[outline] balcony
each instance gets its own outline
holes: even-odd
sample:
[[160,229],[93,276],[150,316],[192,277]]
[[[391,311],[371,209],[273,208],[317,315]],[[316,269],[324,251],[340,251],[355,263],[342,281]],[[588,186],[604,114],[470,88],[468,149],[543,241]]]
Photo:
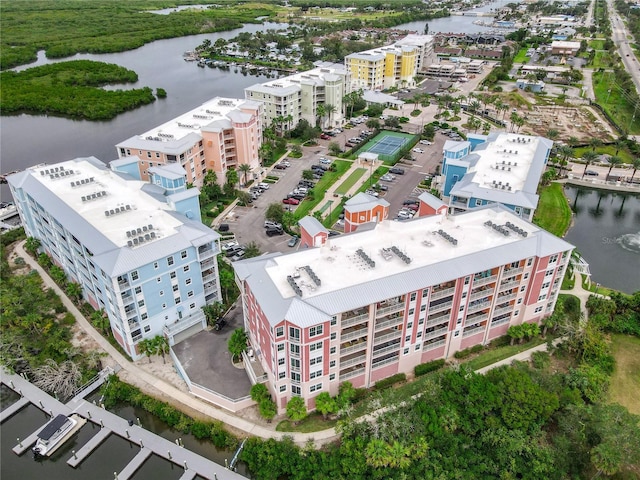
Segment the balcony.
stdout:
[[456,207],[466,208],[468,204],[468,199],[464,198],[461,198],[455,197],[451,200],[450,205]]
[[359,338],[366,336],[368,332],[368,328],[359,328],[361,329],[356,329],[345,333],[341,333],[340,337],[340,341],[343,342]]
[[206,319],[204,314],[201,309],[199,309],[190,315],[182,318],[164,326],[163,331],[167,336],[167,337],[171,338],[181,332],[199,323],[201,323],[204,329],[206,325]]
[[204,292],[205,296],[208,296],[213,294],[217,294],[218,290],[217,288],[217,284],[215,282],[211,282],[211,283],[205,285],[204,288]]
[[342,348],[340,348],[340,356],[344,356],[347,355],[364,350],[367,348],[367,342],[365,341],[360,341],[362,342],[355,343],[352,345],[347,346]]
[[360,355],[356,357],[355,357],[345,360],[340,360],[340,368],[345,368],[350,367],[354,365],[357,365],[366,361],[366,355]]
[[483,302],[476,303],[474,304],[469,306],[467,310],[468,314],[480,311],[486,309],[490,307],[491,303],[490,301],[485,301]]
[[463,331],[463,338],[464,338],[480,333],[484,331],[485,327],[484,325],[480,326],[466,329]]
[[200,262],[200,266],[201,270],[205,270],[211,268],[215,265],[215,259],[209,259]]
[[512,312],[513,310],[513,305],[510,305],[505,307],[499,308],[494,310],[493,315],[494,318],[499,315],[509,312]]
[[502,303],[508,301],[510,301],[516,298],[517,297],[517,293],[512,293],[514,294],[509,294],[500,296],[500,294],[497,298],[497,302],[499,303]]
[[430,300],[435,300],[440,299],[453,294],[455,291],[455,286],[450,288],[444,288],[446,289],[436,291],[432,291],[431,295]]
[[357,376],[363,374],[364,374],[365,370],[364,368],[358,368],[360,369],[355,369],[348,372],[343,373],[345,374],[340,374],[339,379],[341,382]]
[[372,368],[377,368],[388,364],[397,362],[399,359],[399,352],[395,355],[385,359],[381,359],[377,361],[374,360],[372,363]]
[[378,350],[374,350],[373,353],[373,357],[377,357],[384,354],[395,351],[399,351],[400,347],[400,342],[396,342],[395,344],[389,345]]
[[202,262],[216,255],[217,254],[217,250],[209,246],[210,247],[206,248],[201,247],[198,249],[198,253],[199,261]]
[[342,328],[346,328],[355,325],[366,323],[365,321],[369,319],[369,315],[367,312],[366,314],[362,314],[351,317],[345,320],[346,319],[341,319],[341,320],[340,324]]
[[509,322],[511,317],[509,316],[502,318],[495,320],[495,319],[491,321],[491,326],[492,328]]
[[404,321],[404,317],[402,316],[398,316],[385,321],[380,322],[376,322],[375,327],[374,326],[375,331],[379,331],[390,327],[402,324]]
[[496,281],[497,279],[497,275],[493,275],[486,277],[474,278],[473,285],[475,287],[476,287],[492,283]]
[[435,331],[429,332],[425,332],[425,336],[424,336],[423,340],[429,340],[443,335],[447,333],[448,331],[448,327],[449,326],[438,329],[433,330]]
[[494,292],[495,291],[491,288],[486,288],[488,289],[483,290],[473,293],[469,296],[469,300],[471,301],[491,296]]
[[425,343],[423,346],[423,351],[429,351],[440,347],[445,345],[446,343],[446,338],[441,340],[440,340],[430,343]]
[[375,345],[379,345],[382,343],[400,338],[402,336],[402,332],[401,330],[397,330],[390,333],[385,334],[377,337],[374,337],[374,347]]
[[398,312],[404,310],[405,306],[405,302],[395,302],[397,303],[390,304],[377,308],[376,313],[376,317],[380,317],[385,316],[391,313]]
[[501,292],[505,290],[514,288],[516,286],[520,284],[519,280],[513,280],[507,282],[501,283],[498,289]]
[[447,301],[449,302],[444,302],[436,305],[430,304],[428,312],[429,312],[429,315],[451,308],[453,301]]
[[479,314],[471,315],[466,317],[465,321],[465,325],[471,325],[479,323],[488,319],[490,314],[486,313],[481,313]]
[[504,279],[512,277],[519,274],[523,272],[524,268],[522,267],[518,267],[520,268],[515,268],[505,269],[503,272],[502,278]]
[[450,311],[447,313],[431,318],[427,319],[426,326],[427,328],[442,324],[446,322],[447,324],[450,320],[451,313]]

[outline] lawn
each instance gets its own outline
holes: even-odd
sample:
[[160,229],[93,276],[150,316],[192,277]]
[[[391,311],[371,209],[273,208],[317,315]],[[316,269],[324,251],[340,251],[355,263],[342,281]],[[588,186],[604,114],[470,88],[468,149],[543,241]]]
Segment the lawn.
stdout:
[[499,347],[490,349],[480,354],[476,357],[463,363],[475,371],[497,362],[544,343],[548,340],[541,337],[537,337],[526,343],[510,345],[509,344]]
[[591,48],[597,51],[600,50],[604,50],[604,40],[590,40],[588,44],[590,48]]
[[296,425],[295,425],[289,420],[284,420],[278,423],[276,427],[276,431],[285,432],[295,432],[306,433],[320,431],[334,427],[338,420],[324,420],[321,414],[314,412],[311,413]]
[[335,160],[332,165],[335,165],[336,171],[327,171],[318,182],[313,189],[316,192],[313,200],[309,199],[304,200],[296,209],[295,212],[296,219],[299,219],[307,215],[309,211],[322,201],[324,198],[324,192],[344,174],[351,166],[352,162],[341,160]]
[[513,60],[513,63],[521,63],[525,62],[529,60],[529,57],[526,56],[526,52],[528,51],[528,48],[524,47],[525,48],[521,48]]
[[358,168],[334,191],[341,195],[345,195],[354,184],[366,173],[367,169],[365,168]]
[[593,85],[597,103],[601,105],[604,109],[615,121],[619,125],[627,130],[631,134],[636,134],[640,133],[640,114],[633,117],[634,111],[634,102],[630,101],[627,95],[620,91],[613,75],[607,72],[593,72]]
[[561,237],[565,234],[570,225],[572,217],[572,213],[567,200],[564,194],[562,185],[557,183],[553,183],[546,187],[542,187],[539,193],[540,196],[538,205],[533,219],[533,223],[555,235]]
[[[604,154],[611,155],[611,156],[616,155],[616,151],[617,149],[615,145],[604,145],[597,148],[594,151],[600,155]],[[624,163],[631,163],[633,156],[627,149],[623,149],[618,151],[617,155],[621,158]],[[587,146],[585,147],[578,147],[574,149],[574,153],[576,158],[581,158],[586,151],[591,151],[592,147]]]
[[627,335],[617,334],[611,336],[613,353],[616,360],[616,367],[611,382],[609,393],[609,400],[613,403],[618,403],[624,406],[632,413],[637,415],[640,414],[640,338]]

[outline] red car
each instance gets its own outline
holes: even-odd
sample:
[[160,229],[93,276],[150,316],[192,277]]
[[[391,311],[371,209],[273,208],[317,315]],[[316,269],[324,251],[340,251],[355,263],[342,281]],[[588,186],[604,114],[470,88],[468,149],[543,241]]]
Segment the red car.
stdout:
[[320,135],[320,138],[324,140],[328,140],[331,139],[331,136],[328,135],[323,133],[323,134]]
[[282,200],[282,203],[292,205],[297,205],[301,202],[300,201],[294,198],[286,198]]

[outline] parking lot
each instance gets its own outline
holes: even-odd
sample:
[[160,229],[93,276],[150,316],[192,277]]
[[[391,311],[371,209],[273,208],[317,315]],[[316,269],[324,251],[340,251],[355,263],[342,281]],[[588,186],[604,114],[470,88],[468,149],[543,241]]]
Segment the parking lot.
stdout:
[[[269,204],[276,203],[287,208],[282,202],[283,198],[296,187],[302,175],[302,171],[318,163],[320,158],[327,155],[327,146],[330,141],[337,141],[344,145],[345,138],[355,136],[367,128],[363,124],[355,128],[345,131],[330,140],[320,140],[318,146],[303,148],[303,157],[299,159],[289,158],[290,166],[284,170],[272,169],[270,174],[281,178],[277,183],[269,184],[269,188],[248,207],[236,207],[230,215],[222,221],[230,226],[230,231],[234,233],[238,242],[245,245],[253,241],[263,253],[276,251],[288,252],[299,248],[299,244],[294,248],[288,247],[287,243],[291,237],[287,234],[268,237],[264,230],[265,213]],[[390,218],[395,218],[404,200],[411,197],[416,198],[419,193],[416,188],[425,175],[434,173],[442,158],[442,148],[447,137],[437,134],[432,145],[418,145],[425,153],[412,153],[415,160],[397,165],[405,170],[405,175],[396,175],[392,182],[379,182],[388,185],[388,190],[381,196],[390,203]],[[295,211],[296,206],[290,205],[291,210]]]

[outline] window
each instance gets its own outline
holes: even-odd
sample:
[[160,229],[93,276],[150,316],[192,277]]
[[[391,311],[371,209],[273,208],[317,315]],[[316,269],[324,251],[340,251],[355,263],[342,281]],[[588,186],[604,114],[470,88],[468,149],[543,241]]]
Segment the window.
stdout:
[[290,352],[295,355],[299,355],[300,353],[300,346],[296,344],[290,344]]
[[151,330],[151,327],[147,325],[147,326],[144,327],[144,332],[147,333]]
[[163,303],[162,305],[162,309],[166,309],[167,307],[166,303]]
[[145,304],[144,300],[140,300],[139,302],[138,300],[138,305],[139,307],[143,307]]
[[190,309],[194,309],[196,308],[196,304],[195,303],[191,303],[189,307]]
[[527,266],[531,266],[533,261],[533,258],[529,258],[527,262]]
[[529,274],[528,272],[524,274],[523,279],[525,279],[525,280],[529,278]]
[[516,310],[514,313],[514,317],[517,317],[519,314],[519,310]]
[[286,385],[282,385],[279,387],[279,391],[281,392],[285,392],[286,390]]
[[319,335],[321,335],[323,332],[323,325],[317,325],[319,326],[310,327],[309,332],[309,336],[312,337]]
[[181,299],[179,295],[178,297],[175,297],[175,304],[179,304],[181,303]]
[[542,301],[546,299],[547,295],[548,294],[543,294],[539,296],[538,301]]
[[316,342],[318,343],[311,344],[310,347],[310,351],[321,350],[323,345],[323,342]]
[[190,285],[192,282],[191,278],[187,278],[185,281],[186,286],[187,285]]
[[408,329],[412,328],[413,324],[413,322],[408,322],[407,325],[407,329]]
[[192,297],[194,296],[194,292],[193,291],[189,291],[187,295],[189,296],[187,297]]
[[284,343],[280,343],[278,344],[277,345],[277,350],[278,352],[283,351],[284,351],[285,347],[285,344]]
[[335,316],[334,315],[331,319],[330,324],[331,326],[335,326],[337,323],[337,317]]
[[140,286],[136,286],[138,287],[135,287],[135,293],[137,294],[141,294],[142,291]]
[[291,389],[293,394],[298,396],[301,394],[301,390],[300,386],[294,385],[292,385]]
[[405,348],[403,351],[403,355],[405,355],[409,354],[409,350],[410,350],[409,348]]
[[334,368],[336,366],[336,362],[337,361],[334,360],[330,361],[329,367],[332,368]]
[[410,301],[415,301],[416,299],[416,293],[411,293],[410,297]]
[[154,262],[153,267],[155,268],[153,269],[157,269],[159,268],[159,264],[158,262]]
[[166,258],[168,266],[172,266],[174,264],[174,260],[173,256],[170,256]]
[[278,365],[282,366],[283,365],[285,364],[285,360],[284,358],[280,358],[279,360],[278,358]]
[[310,373],[310,379],[314,379],[322,376],[322,372],[320,369],[319,371],[315,371]]
[[172,289],[174,292],[178,291],[179,288],[178,285],[174,285],[173,284]]
[[152,158],[151,152],[147,152],[147,156],[148,158]]
[[420,344],[416,344],[414,349],[415,351],[419,351],[421,346]]
[[170,274],[170,278],[173,279],[177,278],[176,277],[176,272],[174,271],[173,270]]
[[276,337],[282,337],[284,334],[284,327],[281,326],[276,328]]
[[476,199],[475,204],[477,206],[481,206],[482,204],[482,200],[480,199]]
[[337,336],[336,332],[332,332],[334,333],[331,333],[330,338],[331,340],[335,340]]
[[139,275],[137,270],[135,270],[131,272],[131,278],[134,282],[135,281],[139,279]]
[[534,312],[535,313],[540,313],[543,309],[543,307],[541,306],[538,307],[537,306]]
[[545,277],[547,277],[553,275],[554,271],[555,270],[549,270],[545,272]]
[[334,346],[335,347],[331,347],[330,350],[330,354],[335,354],[336,352],[336,347]]
[[459,312],[465,311],[464,310],[465,306],[463,305],[462,304],[459,308]]
[[422,292],[422,297],[424,298],[428,296],[429,291],[428,289],[424,289]]
[[519,306],[522,302],[523,300],[524,299],[520,298],[517,300],[517,303]]
[[470,277],[465,277],[464,284],[464,285],[468,285],[470,282]]
[[158,282],[156,283],[161,283],[162,280],[161,277],[157,277],[156,281]]
[[422,333],[424,332],[420,331],[417,333],[417,338],[421,338],[422,337]]
[[335,380],[336,376],[336,375],[337,374],[334,373],[330,374],[329,379],[331,381]]
[[454,337],[458,337],[460,333],[460,331],[455,331],[454,333]]
[[185,272],[188,272],[190,270],[190,266],[189,265],[185,265],[183,268],[184,273]]
[[424,323],[425,318],[424,320],[424,318],[420,318],[418,323],[419,325],[423,325]]
[[411,336],[409,335],[405,337],[405,343],[406,343],[410,342],[411,338]]
[[549,261],[550,265],[552,263],[556,263],[558,259],[558,254],[555,254],[551,256]]
[[182,254],[180,254],[182,259],[188,258],[187,257],[187,251],[185,250],[180,253]]
[[415,309],[413,308],[411,308],[408,313],[409,316],[413,315],[415,311]]
[[294,340],[300,340],[300,329],[293,327],[289,327],[289,337]]
[[[148,314],[146,313],[142,313],[141,318],[141,320],[146,320],[148,318]],[[145,328],[147,328],[146,326]]]
[[550,286],[550,282],[545,282],[544,284],[543,282],[541,289],[545,289],[549,287]]
[[300,360],[295,358],[291,358],[290,361],[291,367],[295,369],[299,369],[300,367]]
[[524,292],[526,288],[527,287],[523,285],[523,286],[520,287],[520,292]]
[[322,363],[323,358],[322,356],[318,356],[320,357],[312,358],[310,361],[310,365],[314,365]]
[[318,391],[322,389],[322,384],[318,384],[310,387],[310,392],[313,392]]

